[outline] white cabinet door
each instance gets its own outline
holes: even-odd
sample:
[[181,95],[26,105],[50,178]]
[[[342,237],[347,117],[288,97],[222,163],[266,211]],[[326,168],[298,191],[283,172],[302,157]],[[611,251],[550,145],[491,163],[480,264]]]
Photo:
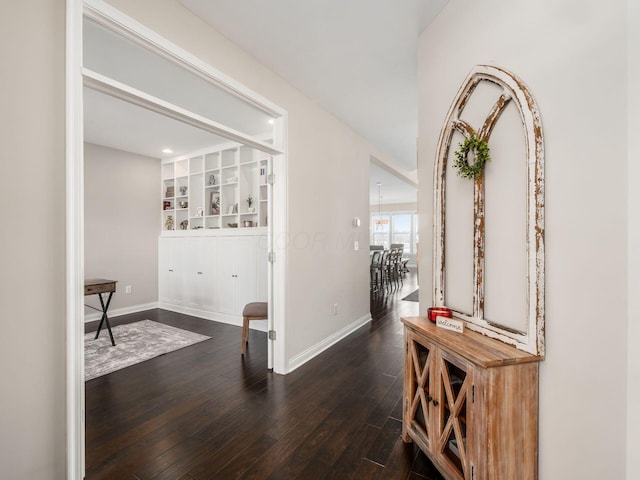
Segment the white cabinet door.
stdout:
[[236,237],[220,237],[218,247],[218,268],[217,275],[218,305],[220,313],[232,314],[236,314],[237,294],[237,282]]
[[267,301],[267,244],[266,237],[241,236],[233,237],[163,237],[159,239],[159,300],[164,303],[178,305],[231,315],[240,316],[245,303],[260,301]]
[[192,237],[182,239],[181,246],[183,273],[182,277],[183,297],[183,305],[196,308],[201,306],[203,301],[203,286],[202,249],[202,238]]
[[219,289],[217,284],[218,256],[218,237],[204,237],[202,239],[200,259],[201,257],[201,268],[202,274],[201,278],[202,284],[202,307],[211,311],[219,311]]
[[256,257],[256,251],[257,237],[240,237],[235,241],[237,265],[236,269],[237,273],[236,279],[237,287],[237,298],[235,315],[241,315],[245,304],[258,301],[256,288],[257,280]]
[[158,265],[159,277],[159,301],[174,304],[180,304],[182,300],[181,296],[182,292],[182,280],[181,275],[183,269],[181,263],[182,251],[180,241],[182,239],[174,238],[159,238],[159,261]]

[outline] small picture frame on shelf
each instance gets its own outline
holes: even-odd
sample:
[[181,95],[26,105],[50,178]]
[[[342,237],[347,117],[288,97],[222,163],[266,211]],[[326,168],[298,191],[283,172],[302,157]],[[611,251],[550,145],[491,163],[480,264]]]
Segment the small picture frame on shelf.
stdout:
[[204,213],[204,211],[202,207],[197,207],[196,212],[196,216],[202,217]]
[[210,215],[219,215],[220,213],[220,196],[219,192],[210,192],[210,196],[209,203],[210,207],[209,212]]
[[236,213],[234,211],[235,206],[232,204],[233,205],[229,205],[227,212],[228,216],[229,215]]

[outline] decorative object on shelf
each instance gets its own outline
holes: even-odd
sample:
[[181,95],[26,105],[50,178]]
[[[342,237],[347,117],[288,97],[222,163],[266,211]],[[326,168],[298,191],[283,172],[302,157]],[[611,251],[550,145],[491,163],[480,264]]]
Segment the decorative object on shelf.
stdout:
[[243,220],[243,227],[251,227],[255,226],[253,224],[254,222],[249,220],[245,220],[244,222]]
[[430,321],[435,323],[438,316],[443,317],[449,318],[453,318],[452,311],[451,309],[444,307],[430,307],[427,311],[427,316]]
[[181,221],[189,218],[188,231],[195,236],[195,225],[202,225],[203,229],[219,228],[224,229],[229,228],[226,222],[237,222],[239,227],[243,227],[243,220],[251,220],[254,227],[266,227],[266,217],[269,207],[269,190],[264,181],[270,168],[271,158],[251,147],[243,145],[212,147],[206,151],[195,152],[187,158],[179,160],[165,160],[161,172],[162,210],[161,223],[161,230],[165,231],[164,221],[169,213],[173,214],[174,222],[173,230],[179,230]]
[[204,227],[201,225],[195,225],[197,226],[193,226],[192,229],[193,230],[203,229]]
[[219,215],[220,213],[220,193],[218,192],[211,192],[210,195],[210,215]]
[[227,226],[231,228],[236,228],[238,227],[238,223],[227,223]]
[[188,228],[188,220],[182,220],[184,221],[180,222],[180,229],[183,230],[187,230]]
[[173,230],[174,228],[174,220],[172,215],[168,215],[165,221],[165,226],[166,230]]
[[[469,179],[474,179],[483,172],[486,163],[490,161],[489,149],[487,141],[479,138],[473,129],[463,143],[459,144],[459,148],[455,153],[456,159],[453,166],[458,169],[458,176]],[[469,164],[468,159],[470,151],[475,156],[475,163]]]

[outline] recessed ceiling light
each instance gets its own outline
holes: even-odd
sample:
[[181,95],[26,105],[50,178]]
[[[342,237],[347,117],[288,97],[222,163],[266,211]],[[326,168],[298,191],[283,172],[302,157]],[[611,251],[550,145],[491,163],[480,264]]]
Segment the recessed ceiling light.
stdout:
[[169,154],[173,153],[173,150],[172,150],[168,148],[164,148],[162,151],[162,153]]
[[274,123],[274,119],[272,118],[273,119],[269,119],[268,122],[269,124],[273,125]]

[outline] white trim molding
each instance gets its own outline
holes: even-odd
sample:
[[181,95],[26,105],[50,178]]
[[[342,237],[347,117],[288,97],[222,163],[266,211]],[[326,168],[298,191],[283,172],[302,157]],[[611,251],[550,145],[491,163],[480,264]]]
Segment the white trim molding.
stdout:
[[317,343],[301,353],[293,357],[289,360],[287,374],[295,370],[332,346],[336,344],[358,329],[370,322],[372,319],[371,314],[369,313],[352,322],[346,326]]
[[[129,314],[158,308],[158,302],[150,302],[150,303],[134,305],[132,306],[115,309],[110,309],[108,312],[108,316],[110,319]],[[84,322],[86,323],[99,320],[101,319],[101,313],[96,311],[84,315]]]
[[84,347],[83,309],[84,267],[84,231],[83,127],[82,78],[81,74],[82,60],[82,7],[81,0],[67,0],[66,7],[66,135],[66,301],[67,305],[66,320],[66,381],[67,479],[72,480],[82,480],[84,476],[85,441],[84,434]]

